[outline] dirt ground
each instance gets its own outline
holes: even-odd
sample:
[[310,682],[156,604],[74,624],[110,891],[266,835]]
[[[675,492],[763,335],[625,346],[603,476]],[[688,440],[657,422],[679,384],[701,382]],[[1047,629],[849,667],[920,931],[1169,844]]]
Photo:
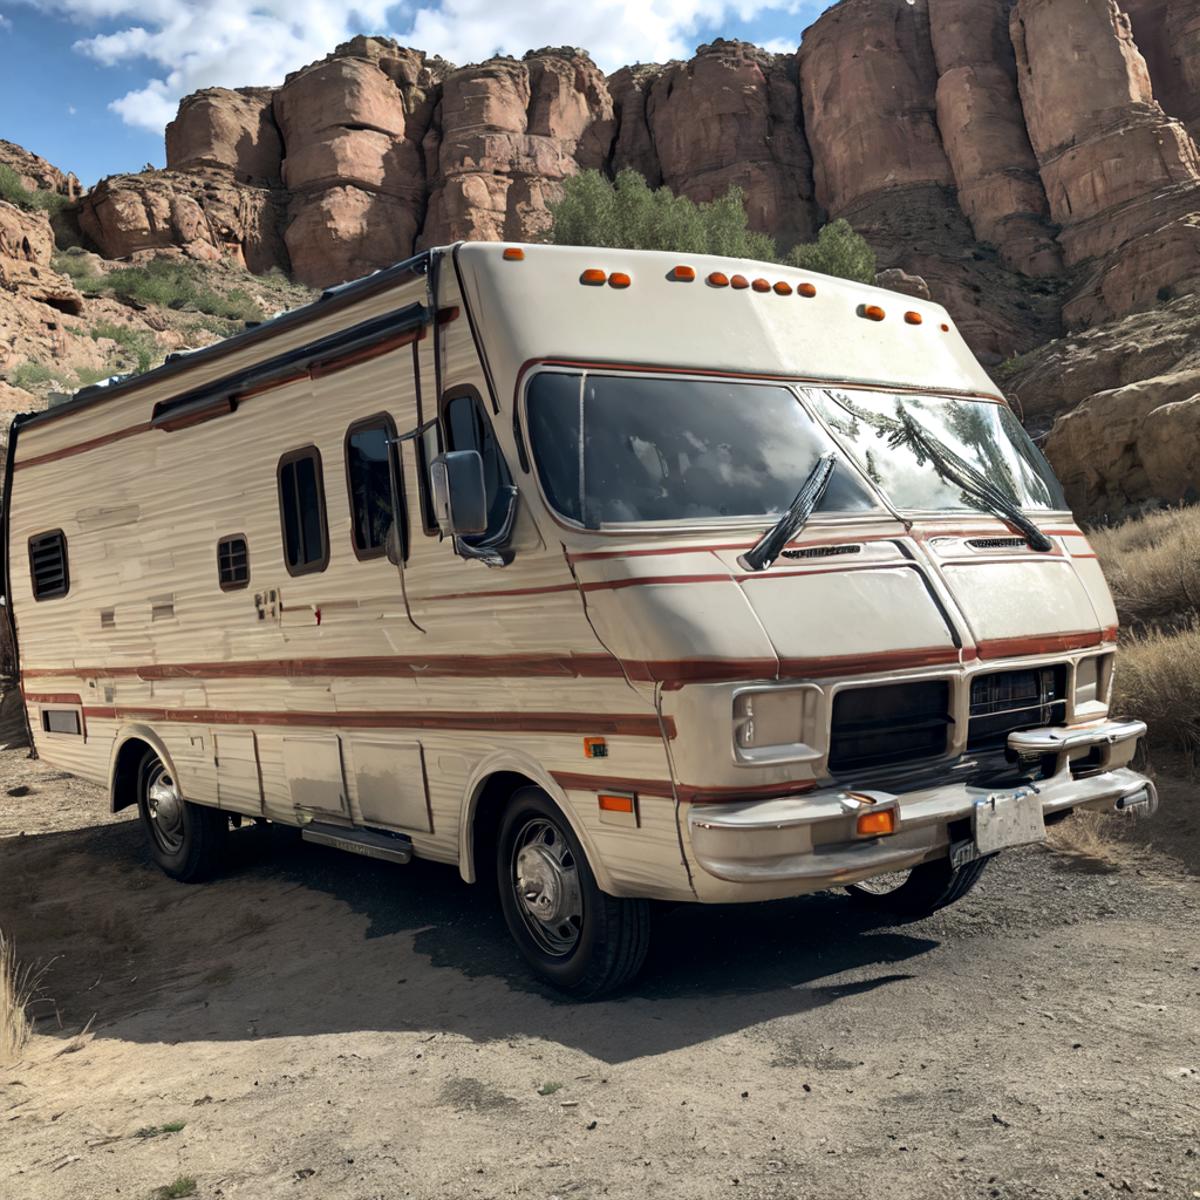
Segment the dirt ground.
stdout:
[[1145,838],[1190,856],[1197,824],[1194,786],[1168,782],[1161,822],[1145,822],[1138,845],[1065,837],[1091,853],[1041,848],[1002,855],[968,899],[933,918],[905,925],[880,924],[838,893],[767,906],[665,912],[645,974],[625,998],[581,1007],[559,1002],[525,976],[492,903],[445,867],[383,865],[300,843],[289,830],[239,831],[229,876],[202,888],[171,883],[149,863],[136,820],[106,815],[104,795],[9,750],[0,752],[0,922],[23,956],[47,964],[39,1030],[24,1064],[0,1071],[0,1198],[148,1198],[174,1183],[202,1198],[688,1197],[799,1198],[1081,1198],[1114,1194],[1200,1197],[1200,876]]

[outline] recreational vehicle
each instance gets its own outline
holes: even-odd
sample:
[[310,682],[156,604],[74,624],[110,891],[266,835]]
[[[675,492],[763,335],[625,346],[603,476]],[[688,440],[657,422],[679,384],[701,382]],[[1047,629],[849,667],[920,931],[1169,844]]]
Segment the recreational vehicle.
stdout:
[[1152,812],[1156,789],[1129,766],[1145,725],[1110,714],[1117,618],[1098,563],[1051,470],[940,305],[774,264],[627,250],[468,243],[430,250],[236,336],[14,422],[4,483],[6,593],[34,746],[44,761],[107,786],[113,810],[137,805],[156,863],[183,882],[213,877],[231,827],[258,820],[298,826],[309,841],[403,864],[416,856],[451,864],[495,894],[522,955],[543,979],[582,998],[626,983],[644,961],[655,903],[765,901],[841,886],[863,903],[919,915],[962,897],[997,851],[1043,839],[1047,825],[1079,809]]

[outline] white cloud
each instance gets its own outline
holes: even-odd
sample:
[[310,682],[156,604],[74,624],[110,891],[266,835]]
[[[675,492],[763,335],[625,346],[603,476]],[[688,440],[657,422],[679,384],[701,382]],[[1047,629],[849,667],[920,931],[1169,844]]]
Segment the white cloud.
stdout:
[[803,27],[829,0],[562,0],[506,5],[493,0],[440,0],[434,5],[390,0],[355,0],[345,5],[321,0],[21,0],[40,11],[67,17],[88,33],[74,47],[102,65],[145,71],[147,81],[109,104],[128,124],[158,132],[173,118],[181,97],[201,87],[279,84],[287,73],[328,54],[337,44],[358,33],[390,33],[404,43],[441,55],[459,64],[480,61],[496,53],[523,54],[527,49],[550,45],[582,46],[607,72],[636,61],[650,62],[690,56],[701,35],[771,13],[789,34],[771,40],[771,48],[794,49]]
[[11,30],[12,26],[11,20],[2,13],[0,13],[0,31],[4,31]]
[[[503,5],[491,0],[444,0],[436,7],[419,8],[400,39],[460,63],[479,61],[497,53],[520,55],[530,48],[562,44],[584,47],[604,70],[611,71],[625,64],[690,57],[702,31],[727,28],[735,21],[749,21],[765,13],[793,14],[802,8],[814,12],[825,6],[812,0],[679,0],[592,0],[584,5],[577,0],[543,0],[539,4]],[[798,20],[792,50],[798,44],[803,22]]]

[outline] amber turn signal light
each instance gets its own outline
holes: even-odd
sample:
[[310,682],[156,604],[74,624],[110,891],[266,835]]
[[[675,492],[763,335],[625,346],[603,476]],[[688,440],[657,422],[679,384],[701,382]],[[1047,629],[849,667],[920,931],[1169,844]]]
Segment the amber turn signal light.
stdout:
[[856,831],[859,835],[870,836],[888,835],[895,832],[896,812],[895,808],[887,808],[877,811],[871,811],[860,814],[856,821]]
[[749,281],[743,276],[739,274],[732,276],[730,282],[731,286],[736,290],[743,290],[749,287]]
[[923,317],[918,313],[914,311],[909,311],[904,314],[904,319],[907,324],[917,326],[923,324]]
[[724,274],[720,272],[711,272],[706,281],[710,286],[721,288],[728,286],[730,282],[729,278]]
[[621,289],[629,287],[631,283],[631,278],[628,274],[620,272],[614,272],[609,276],[608,281],[609,286],[617,289]]
[[632,814],[634,810],[634,801],[633,796],[600,794],[598,800],[600,811],[625,813]]
[[942,332],[946,333],[950,333],[950,326],[947,324],[942,324],[940,327]]
[[773,290],[780,295],[791,295],[793,290],[790,284],[784,281],[779,281],[774,284]]
[[808,298],[814,298],[817,294],[817,290],[814,284],[808,283],[803,283],[797,286],[796,291],[798,295]]
[[760,278],[756,278],[751,285],[754,291],[761,293],[766,293],[771,290],[771,286],[767,280]]
[[691,282],[695,280],[696,276],[694,268],[684,265],[678,265],[670,272],[670,278],[676,281],[685,282]]
[[608,277],[605,271],[598,269],[585,269],[581,275],[581,283],[588,285],[602,285],[606,282]]
[[873,321],[880,322],[884,320],[886,316],[885,310],[882,307],[874,305],[861,305],[858,310],[858,315],[866,319]]
[[523,249],[519,247],[506,247],[503,252],[503,259],[509,261],[523,261],[525,257]]

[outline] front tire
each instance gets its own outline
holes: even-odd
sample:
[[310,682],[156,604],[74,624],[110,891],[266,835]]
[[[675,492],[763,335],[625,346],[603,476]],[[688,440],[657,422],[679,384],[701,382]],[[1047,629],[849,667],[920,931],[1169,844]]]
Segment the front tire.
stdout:
[[979,858],[956,868],[951,865],[950,858],[946,857],[914,868],[906,872],[896,872],[847,886],[846,890],[855,901],[871,908],[911,919],[927,916],[961,899],[975,886],[989,861],[988,857]]
[[151,854],[157,864],[168,876],[182,882],[195,883],[206,881],[219,873],[223,864],[228,822],[227,814],[213,808],[194,804],[183,799],[172,772],[153,751],[148,751],[139,766],[137,774],[137,797],[139,812]]
[[631,981],[643,965],[649,944],[650,926],[649,904],[644,900],[616,899],[600,891],[581,846],[562,813],[542,790],[528,787],[513,795],[501,824],[497,846],[496,871],[501,906],[507,926],[525,960],[542,980],[577,999],[593,999],[612,993]]

